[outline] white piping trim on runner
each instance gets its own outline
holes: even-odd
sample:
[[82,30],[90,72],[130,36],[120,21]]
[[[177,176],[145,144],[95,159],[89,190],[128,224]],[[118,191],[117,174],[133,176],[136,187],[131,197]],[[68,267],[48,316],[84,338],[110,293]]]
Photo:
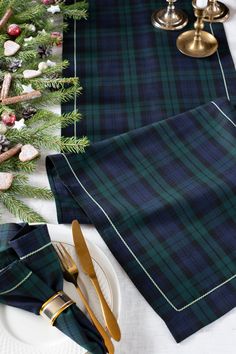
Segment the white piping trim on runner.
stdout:
[[235,128],[236,126],[236,124],[225,114],[217,104],[213,101],[210,102],[221,112],[221,113]]
[[3,267],[5,268],[0,269],[0,273],[4,271],[6,268],[7,270],[7,267]]
[[[223,67],[219,53],[218,49],[217,51],[217,55],[221,71],[223,79],[224,84],[227,97],[227,98],[230,102],[230,97],[228,89],[225,75]],[[214,31],[211,23],[209,24],[210,26],[210,28],[213,35],[214,35]]]
[[194,300],[190,303],[186,305],[181,308],[177,308],[169,299],[161,289],[155,282],[154,280],[142,264],[129,246],[124,239],[114,224],[109,216],[103,208],[93,197],[86,189],[77,176],[74,171],[70,163],[65,154],[62,154],[66,161],[72,173],[77,181],[80,185],[81,187],[88,196],[98,207],[103,213],[104,214],[116,233],[132,255],[153,284],[158,290],[169,304],[175,311],[180,312],[186,309],[207,296],[224,285],[232,280],[236,277],[236,274],[222,283],[212,289],[198,298]]
[[[74,23],[74,42],[73,46],[74,50],[74,78],[77,78],[77,22],[75,18]],[[74,112],[76,112],[77,108],[77,95],[75,91],[74,98]],[[77,135],[77,125],[75,120],[74,125],[74,137],[78,136]],[[74,0],[74,5],[76,2],[76,0]]]
[[[175,307],[175,306],[168,298],[160,288],[155,282],[151,276],[144,267],[130,248],[121,235],[107,213],[105,211],[98,203],[90,194],[83,185],[78,178],[73,169],[66,156],[62,153],[71,171],[78,182],[84,191],[90,198],[99,208],[103,213],[106,217],[117,234],[127,248],[140,266],[154,285],[159,291],[166,300],[176,311],[180,312],[207,296],[236,277],[236,274],[224,282],[212,289],[208,292],[193,301],[187,305],[179,309]],[[74,19],[74,77],[77,77],[77,23]],[[217,51],[217,55],[222,75],[226,93],[228,101],[230,98],[226,80],[222,64],[218,50]],[[227,119],[235,126],[236,126],[234,122],[226,115],[224,113],[213,101],[212,102]],[[76,121],[74,124],[74,135],[76,138],[77,132]],[[76,93],[74,99],[74,112],[77,108],[76,102]],[[212,24],[210,24],[211,31],[214,36],[214,30],[213,32]],[[28,256],[24,256],[25,259]]]
[[15,290],[16,289],[22,285],[27,279],[28,281],[28,278],[32,275],[32,271],[28,273],[28,275],[17,284],[13,287],[5,291],[1,292],[0,291],[0,295],[3,295]]
[[25,256],[20,257],[20,260],[23,260],[29,257],[34,255],[48,247],[53,243],[51,242],[48,243],[41,247],[36,250],[33,251],[28,254],[24,255]]

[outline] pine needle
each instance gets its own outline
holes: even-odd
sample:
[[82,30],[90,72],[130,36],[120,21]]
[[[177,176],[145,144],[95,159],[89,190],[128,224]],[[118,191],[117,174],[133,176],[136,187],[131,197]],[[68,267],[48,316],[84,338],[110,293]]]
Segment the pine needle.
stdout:
[[37,223],[46,222],[44,218],[34,211],[23,202],[18,199],[13,195],[9,192],[0,192],[0,201],[15,217],[19,217],[20,219],[21,220],[30,223]]
[[[40,0],[32,4],[32,0],[0,0],[0,19],[10,7],[14,10],[9,23],[18,23],[21,28],[21,33],[14,41],[20,44],[20,50],[13,56],[7,58],[4,54],[4,41],[11,39],[3,28],[0,32],[0,60],[1,62],[0,81],[1,83],[5,74],[11,71],[12,79],[8,95],[13,97],[25,93],[23,85],[32,85],[32,89],[41,91],[41,97],[29,102],[18,103],[11,105],[0,105],[0,115],[4,112],[15,112],[18,121],[27,115],[24,111],[31,106],[36,109],[36,114],[25,121],[26,127],[20,130],[10,129],[4,134],[10,142],[12,146],[18,143],[31,144],[39,149],[44,149],[67,152],[82,153],[89,144],[87,137],[76,138],[60,137],[55,134],[55,129],[78,123],[82,116],[76,111],[60,115],[47,110],[48,105],[58,104],[72,100],[81,93],[82,89],[78,78],[61,77],[63,72],[70,64],[67,60],[61,60],[60,56],[51,54],[52,47],[58,44],[60,38],[51,35],[52,31],[62,31],[67,28],[67,23],[56,24],[52,22],[53,15],[48,12],[48,8]],[[25,204],[20,198],[31,198],[49,200],[53,198],[52,192],[46,188],[32,186],[29,181],[28,175],[35,171],[38,159],[22,163],[16,155],[0,164],[0,172],[11,172],[14,176],[12,186],[6,191],[0,191],[0,203],[14,215],[24,221],[31,222],[45,222],[44,218]],[[86,19],[88,6],[87,1],[79,1],[70,5],[63,1],[58,2],[61,11],[60,16],[55,15],[58,19],[62,14],[65,18],[80,19]],[[26,69],[38,70],[38,63],[48,60],[57,64],[47,67],[40,76],[33,79],[25,79],[23,74]],[[33,24],[37,30],[32,29]]]
[[0,167],[0,171],[3,172],[15,171],[19,171],[27,173],[31,173],[35,171],[36,164],[36,160],[26,162],[22,162],[17,158],[19,157],[12,157],[12,158],[6,161],[1,163]]

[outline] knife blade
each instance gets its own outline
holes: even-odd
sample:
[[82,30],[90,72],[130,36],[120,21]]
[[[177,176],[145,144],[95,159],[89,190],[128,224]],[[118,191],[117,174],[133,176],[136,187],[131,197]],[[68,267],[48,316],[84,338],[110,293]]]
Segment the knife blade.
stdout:
[[108,330],[111,336],[117,341],[119,341],[121,337],[121,334],[119,326],[115,317],[105,299],[100,287],[95,270],[93,264],[91,256],[80,226],[79,222],[75,219],[72,223],[72,231],[75,248],[80,261],[83,272],[88,275],[97,293],[100,303],[104,319]]

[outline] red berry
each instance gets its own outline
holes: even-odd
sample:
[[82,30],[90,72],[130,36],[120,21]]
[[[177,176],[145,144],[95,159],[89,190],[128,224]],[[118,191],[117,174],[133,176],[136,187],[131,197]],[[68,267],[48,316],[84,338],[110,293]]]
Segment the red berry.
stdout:
[[3,112],[1,116],[2,120],[3,123],[8,126],[13,126],[15,123],[16,119],[16,115],[13,113]]
[[8,35],[15,37],[18,37],[21,33],[21,29],[19,25],[15,24],[12,24],[8,26],[7,31]]
[[48,5],[55,4],[55,0],[43,0],[41,1],[44,5]]
[[62,46],[63,37],[61,32],[52,32],[51,34],[51,38],[55,39],[53,38],[57,39],[56,45],[59,47]]

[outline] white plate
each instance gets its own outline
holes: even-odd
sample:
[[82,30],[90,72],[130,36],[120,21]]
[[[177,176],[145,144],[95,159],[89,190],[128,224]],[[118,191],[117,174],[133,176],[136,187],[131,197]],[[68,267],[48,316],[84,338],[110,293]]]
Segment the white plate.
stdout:
[[[25,311],[8,306],[0,305],[0,350],[1,354],[84,354],[86,351],[70,339],[55,328],[50,326],[45,319]],[[95,245],[90,242],[87,242],[94,264],[101,288],[108,303],[111,307],[116,317],[119,318],[120,304],[120,290],[118,280],[112,265],[104,253]],[[49,230],[51,238],[53,242],[63,242],[72,256],[77,262],[79,269],[81,269],[79,261],[76,255],[75,249],[71,241],[70,228],[56,225],[49,225]],[[100,322],[104,324],[99,302],[94,289],[88,277],[80,270],[79,279],[79,284],[85,293],[90,304]],[[77,292],[72,284],[64,283],[64,290],[78,305],[83,312],[85,311]]]

